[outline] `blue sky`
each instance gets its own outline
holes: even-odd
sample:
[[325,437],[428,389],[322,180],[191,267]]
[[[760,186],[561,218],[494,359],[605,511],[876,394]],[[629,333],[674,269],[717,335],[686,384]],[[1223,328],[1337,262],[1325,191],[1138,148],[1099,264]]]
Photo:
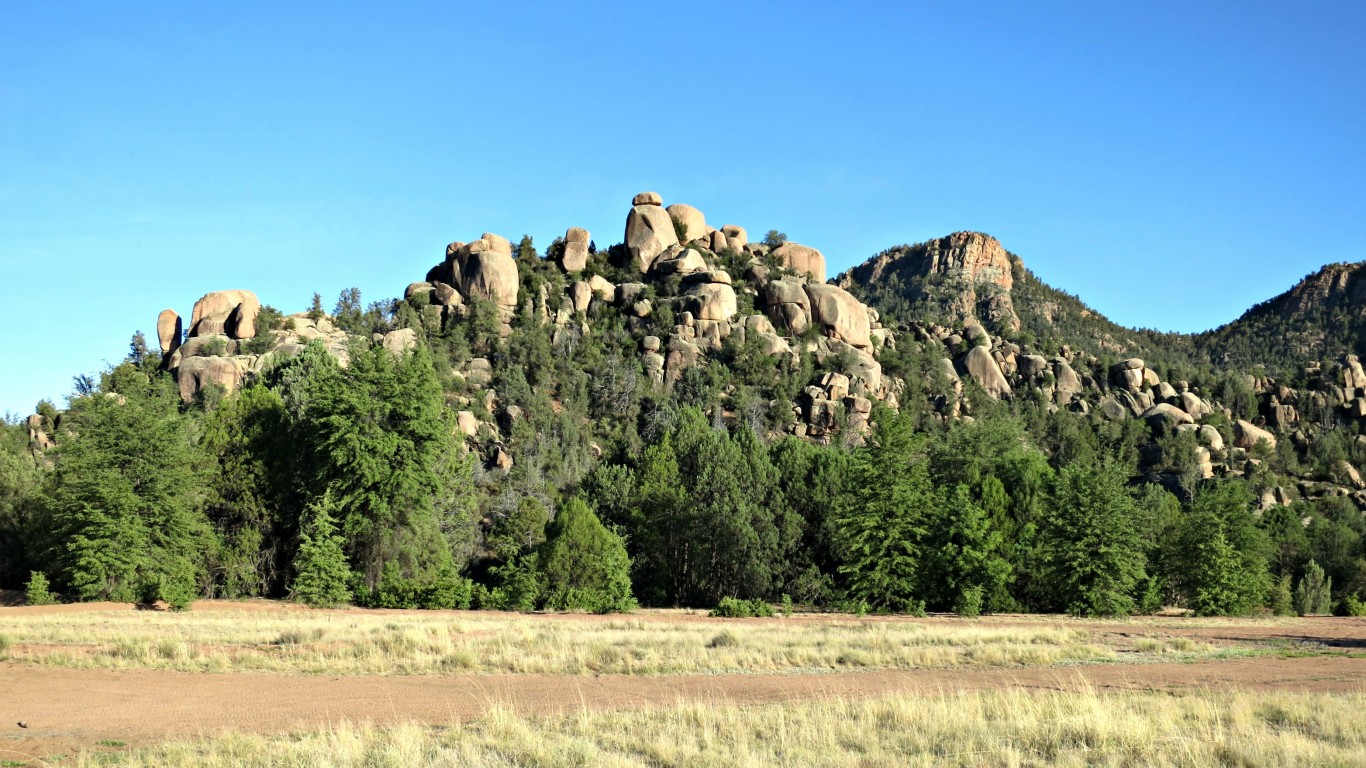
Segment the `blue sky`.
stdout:
[[1366,9],[1364,3],[735,3],[639,4],[553,3],[409,4],[287,3],[7,3],[0,28],[0,412],[27,413],[41,396],[62,402],[73,376],[120,360],[135,329],[153,336],[156,314],[167,306],[186,314],[205,291],[241,287],[286,311],[302,311],[316,290],[331,304],[341,289],[358,285],[367,301],[398,294],[444,254],[444,243],[489,231],[546,245],[569,226],[587,226],[600,246],[620,241],[631,195],[647,188],[704,210],[711,224],[737,223],[758,234],[774,227],[825,252],[834,274],[891,245],[969,229],[992,233],[1044,279],[1124,324],[1192,332],[1219,325],[1328,262],[1366,260]]

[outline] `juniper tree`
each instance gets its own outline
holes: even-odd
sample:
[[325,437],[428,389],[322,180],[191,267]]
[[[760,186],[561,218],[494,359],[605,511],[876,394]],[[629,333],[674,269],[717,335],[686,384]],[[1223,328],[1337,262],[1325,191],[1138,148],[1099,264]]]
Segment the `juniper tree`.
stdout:
[[635,606],[630,580],[630,561],[621,538],[605,528],[591,509],[582,499],[575,497],[562,507],[547,531],[547,538],[538,559],[543,584],[542,591],[544,606],[554,610],[573,610],[603,613],[629,610]]

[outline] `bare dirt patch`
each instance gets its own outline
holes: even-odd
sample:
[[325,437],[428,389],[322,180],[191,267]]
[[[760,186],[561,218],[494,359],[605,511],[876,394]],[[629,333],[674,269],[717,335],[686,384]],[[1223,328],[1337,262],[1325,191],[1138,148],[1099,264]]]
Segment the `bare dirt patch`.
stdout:
[[[1169,618],[1105,621],[1023,616],[984,619],[875,617],[866,620],[995,628],[1052,625],[1085,630],[1120,649],[1183,639],[1231,648],[1285,644],[1285,653],[1226,659],[1177,662],[1114,663],[1043,667],[872,670],[811,673],[684,674],[647,676],[576,674],[311,675],[249,672],[198,673],[153,669],[75,669],[22,663],[18,657],[0,664],[0,761],[32,761],[109,744],[136,746],[234,731],[267,734],[317,728],[343,722],[452,724],[480,717],[497,705],[528,717],[581,710],[616,710],[677,705],[681,702],[755,704],[824,699],[856,699],[900,693],[933,694],[1015,689],[1110,692],[1133,691],[1281,691],[1338,693],[1366,691],[1366,620],[1333,618],[1220,621]],[[851,617],[811,615],[769,620],[719,620],[689,612],[635,613],[632,621],[722,624],[765,622],[849,622]],[[263,601],[195,604],[196,613],[294,612],[306,609]],[[43,611],[59,613],[135,610],[130,606],[109,604],[0,609],[0,633],[8,617]],[[532,621],[613,621],[583,616],[543,616]]]

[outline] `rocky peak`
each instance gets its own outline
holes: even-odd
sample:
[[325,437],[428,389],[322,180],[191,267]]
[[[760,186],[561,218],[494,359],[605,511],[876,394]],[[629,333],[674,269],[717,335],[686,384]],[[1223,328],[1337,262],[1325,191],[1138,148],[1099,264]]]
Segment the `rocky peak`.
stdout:
[[946,311],[945,321],[963,323],[979,319],[995,330],[1014,332],[1020,327],[1020,321],[1015,312],[1010,292],[1013,287],[1012,258],[997,239],[987,234],[975,232],[957,232],[947,236],[911,246],[902,246],[885,251],[837,278],[838,284],[846,288],[860,286],[866,289],[894,279],[911,287],[912,299],[932,299]]

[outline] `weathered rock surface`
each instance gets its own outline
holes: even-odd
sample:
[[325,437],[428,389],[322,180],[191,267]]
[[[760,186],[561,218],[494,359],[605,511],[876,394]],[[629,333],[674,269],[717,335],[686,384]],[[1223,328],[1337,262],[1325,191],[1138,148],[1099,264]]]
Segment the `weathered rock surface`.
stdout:
[[628,215],[625,230],[625,244],[632,262],[642,274],[649,272],[656,258],[669,247],[678,244],[677,235],[670,214],[657,204],[635,205]]
[[1246,449],[1251,449],[1260,441],[1266,441],[1271,448],[1275,448],[1277,443],[1275,435],[1248,422],[1240,419],[1234,422],[1234,445],[1239,448]]
[[812,320],[821,325],[824,332],[855,347],[871,350],[870,326],[866,307],[844,289],[832,285],[811,283],[804,287],[810,302]]
[[193,310],[189,336],[196,336],[223,333],[234,339],[245,339],[255,337],[255,320],[261,305],[253,291],[239,289],[210,292],[196,302]]
[[976,382],[990,396],[998,399],[1011,395],[1012,389],[989,350],[981,346],[974,346],[960,360],[961,369]]
[[571,227],[566,232],[563,252],[560,261],[561,267],[567,272],[580,272],[588,265],[590,236],[588,231],[579,227]]
[[666,210],[672,219],[678,221],[684,231],[682,241],[686,243],[699,239],[707,235],[707,229],[705,217],[701,211],[694,207],[686,204],[677,203],[667,207]]
[[773,250],[772,255],[785,265],[797,272],[806,274],[814,280],[821,283],[825,283],[826,263],[824,255],[817,249],[793,243],[784,243]]
[[183,334],[181,318],[173,309],[165,309],[159,314],[157,322],[157,330],[160,350],[163,356],[169,356],[180,346]]

